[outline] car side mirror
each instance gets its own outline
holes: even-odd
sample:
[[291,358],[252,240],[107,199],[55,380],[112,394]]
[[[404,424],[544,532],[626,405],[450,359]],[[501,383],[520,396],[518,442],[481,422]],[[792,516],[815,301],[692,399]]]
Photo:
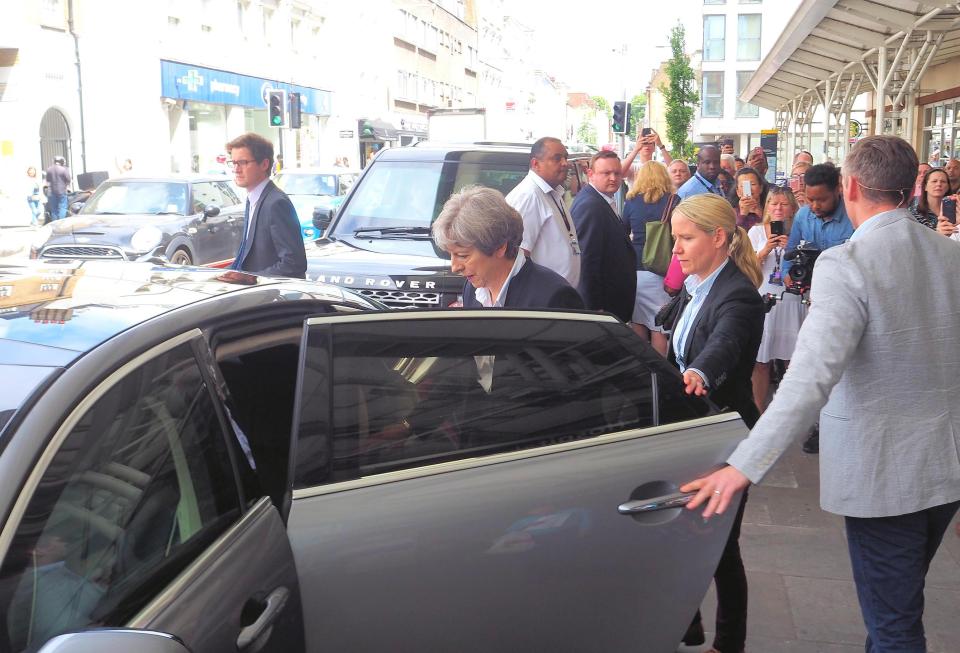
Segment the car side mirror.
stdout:
[[84,204],[83,202],[75,202],[70,205],[70,212],[73,214],[77,214],[83,208]]
[[328,208],[315,207],[313,212],[312,221],[315,228],[321,233],[326,230],[333,218],[334,214],[334,209]]
[[203,209],[203,214],[204,218],[210,218],[218,216],[220,213],[220,208],[215,205],[208,205]]
[[50,640],[40,649],[40,653],[102,653],[110,651],[136,651],[140,653],[190,653],[189,649],[177,638],[168,634],[150,631],[127,629],[92,629],[89,630],[61,635]]

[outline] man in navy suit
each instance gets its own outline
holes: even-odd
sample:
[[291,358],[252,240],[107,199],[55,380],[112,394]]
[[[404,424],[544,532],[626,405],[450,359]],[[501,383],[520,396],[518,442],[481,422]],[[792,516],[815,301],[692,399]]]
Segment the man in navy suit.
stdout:
[[451,254],[451,271],[465,276],[463,308],[480,308],[484,307],[582,309],[583,303],[577,291],[558,273],[535,263],[520,251],[524,225],[519,212],[508,204],[501,193],[493,189],[475,186],[461,190],[448,199],[432,228],[433,237],[438,247]]
[[226,144],[237,185],[246,189],[248,194],[245,213],[244,235],[232,268],[259,275],[304,278],[307,266],[304,246],[299,223],[293,206],[287,195],[269,179],[274,157],[273,146],[270,141],[254,133],[246,133]]
[[636,291],[636,254],[629,237],[629,228],[616,213],[614,196],[622,182],[622,167],[618,156],[612,151],[602,151],[592,157],[588,174],[589,184],[578,193],[571,208],[571,212],[581,248],[581,271],[578,289],[588,309],[612,313],[626,323],[632,318]]

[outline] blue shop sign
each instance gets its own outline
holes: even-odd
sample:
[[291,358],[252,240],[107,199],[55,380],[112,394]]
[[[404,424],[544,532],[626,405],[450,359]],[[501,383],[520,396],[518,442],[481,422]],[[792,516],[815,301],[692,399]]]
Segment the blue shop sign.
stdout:
[[331,115],[331,92],[323,90],[196,66],[161,60],[161,96],[174,99],[218,104],[265,108],[267,91],[272,90],[282,90],[301,93],[302,113],[326,116]]

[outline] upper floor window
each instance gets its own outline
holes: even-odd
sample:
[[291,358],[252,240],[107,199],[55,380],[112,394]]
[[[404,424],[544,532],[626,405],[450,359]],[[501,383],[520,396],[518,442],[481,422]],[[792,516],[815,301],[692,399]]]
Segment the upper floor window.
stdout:
[[721,71],[704,71],[702,81],[702,98],[701,102],[702,112],[702,117],[708,117],[719,118],[723,117],[723,95],[724,73]]
[[705,15],[703,22],[703,61],[723,61],[725,58],[725,15]]
[[740,61],[758,61],[761,57],[761,14],[741,14],[738,18],[738,45],[737,59]]
[[759,116],[759,108],[756,104],[742,102],[739,98],[743,90],[748,83],[754,73],[753,71],[737,71],[737,92],[736,117],[747,117],[754,118]]

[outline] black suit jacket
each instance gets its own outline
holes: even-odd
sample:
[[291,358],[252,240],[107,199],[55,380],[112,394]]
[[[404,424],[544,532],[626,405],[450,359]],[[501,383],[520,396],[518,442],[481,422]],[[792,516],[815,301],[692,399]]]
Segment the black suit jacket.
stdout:
[[254,213],[250,218],[251,224],[233,267],[240,270],[263,276],[305,278],[307,264],[300,224],[293,206],[287,195],[269,180],[262,193]]
[[[584,305],[580,295],[563,277],[549,269],[535,263],[528,257],[517,275],[511,279],[507,288],[507,293],[503,303],[505,308],[532,308],[583,309]],[[475,288],[467,280],[462,294],[464,308],[483,308],[482,304],[476,299]]]
[[578,289],[588,310],[608,311],[625,322],[631,321],[635,302],[636,284],[636,254],[629,237],[629,228],[616,214],[604,197],[591,184],[582,188],[574,200],[571,210],[581,251],[580,281]]
[[[753,400],[751,377],[763,332],[765,313],[762,301],[757,289],[730,259],[719,275],[701,307],[686,339],[684,360],[688,362],[686,367],[700,370],[707,376],[710,387],[709,397],[719,406],[728,407],[739,412],[747,426],[752,428],[759,417],[759,412]],[[677,364],[672,336],[668,356],[672,363]],[[681,311],[690,298],[684,289]]]

